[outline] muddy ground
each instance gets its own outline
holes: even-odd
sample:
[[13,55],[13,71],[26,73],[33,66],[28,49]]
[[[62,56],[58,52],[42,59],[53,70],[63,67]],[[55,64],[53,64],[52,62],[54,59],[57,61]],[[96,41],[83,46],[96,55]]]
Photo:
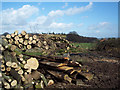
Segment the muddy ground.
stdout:
[[88,71],[95,75],[94,76],[92,80],[88,81],[83,81],[84,83],[83,85],[79,85],[71,84],[60,82],[48,87],[45,88],[47,89],[59,88],[62,89],[71,89],[71,90],[75,89],[90,88],[114,88],[116,90],[120,89],[119,86],[119,81],[120,73],[119,75],[120,69],[119,71],[120,65],[119,61],[120,59],[120,58],[118,58],[110,56],[106,56],[106,55],[102,53],[98,53],[93,51],[87,54],[81,54],[71,55],[71,59],[76,60],[74,61],[79,61],[83,63],[83,66],[89,66],[87,67],[91,70]]

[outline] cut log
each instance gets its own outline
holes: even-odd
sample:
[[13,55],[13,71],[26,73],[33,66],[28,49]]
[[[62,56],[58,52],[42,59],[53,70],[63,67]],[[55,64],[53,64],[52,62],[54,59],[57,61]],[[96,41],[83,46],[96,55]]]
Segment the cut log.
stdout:
[[1,60],[1,63],[4,64],[5,64],[5,60]]
[[10,89],[10,84],[6,82],[2,83],[4,84],[4,88],[9,89]]
[[26,31],[22,31],[21,33],[24,37],[26,35]]
[[8,42],[8,40],[6,38],[2,39],[6,42]]
[[22,64],[26,64],[26,61],[22,61]]
[[0,79],[2,77],[2,73],[0,71]]
[[45,41],[42,42],[44,43],[42,44],[47,45],[47,42]]
[[40,75],[45,85],[46,87],[47,85],[47,80],[43,74],[41,72]]
[[20,37],[16,36],[13,38],[17,41],[20,39],[18,38]]
[[7,44],[8,46],[8,42],[0,38],[0,44],[5,47]]
[[27,33],[25,36],[25,39],[29,39],[29,35]]
[[18,45],[19,45],[19,42],[18,41],[14,41],[15,44]]
[[44,89],[44,83],[42,79],[40,83],[42,89],[43,87]]
[[12,80],[10,76],[6,76],[3,72],[2,75],[2,76],[6,81],[11,82]]
[[18,74],[22,75],[23,74],[23,70],[21,68],[18,72]]
[[3,55],[0,54],[0,59],[3,59]]
[[31,45],[27,45],[27,49],[31,49],[33,47]]
[[1,65],[1,71],[5,71],[5,65]]
[[16,47],[15,45],[11,45],[11,51],[13,51],[17,48]]
[[16,56],[16,53],[15,52],[11,52],[12,57],[13,56]]
[[11,83],[12,88],[13,87],[17,85],[17,80],[13,80]]
[[40,47],[42,46],[42,43],[39,41],[38,40],[37,46]]
[[32,84],[32,78],[31,74],[25,74],[24,76],[26,80],[25,81],[24,83],[27,84]]
[[23,58],[23,54],[21,54],[20,53],[19,58]]
[[10,36],[12,35],[8,34],[7,33],[6,38],[10,39],[12,37]]
[[36,70],[38,68],[39,64],[37,59],[35,58],[31,58],[27,60],[27,64],[29,68]]
[[54,81],[53,80],[49,80],[48,82],[48,86],[55,84],[54,83]]
[[65,63],[59,63],[46,61],[40,61],[40,63],[44,64],[55,67],[58,67],[68,65]]
[[33,35],[33,39],[36,40],[37,39],[37,35]]
[[10,39],[8,40],[9,44],[13,44],[13,39]]
[[16,72],[13,68],[12,70],[11,68],[10,73],[13,77],[16,81],[17,79],[17,82],[20,82],[21,80],[21,76],[17,73],[19,72]]
[[40,79],[40,77],[41,73],[36,70],[37,71],[32,72],[31,74],[32,78],[36,80]]
[[11,66],[13,68],[17,68],[18,66],[19,65],[15,62],[13,62]]
[[21,50],[23,47],[23,46],[24,45],[20,44],[18,45]]
[[44,47],[47,51],[49,48],[49,46],[47,45]]
[[57,67],[61,70],[65,70],[65,71],[73,69],[73,67],[63,66],[59,67]]
[[18,34],[18,37],[21,38],[23,36],[20,34]]
[[23,58],[19,58],[20,61],[23,61]]
[[33,40],[32,43],[35,44],[36,44],[36,40]]
[[47,70],[48,72],[49,73],[55,77],[59,80],[63,81],[64,80],[65,80],[71,83],[72,80],[68,75],[61,72],[51,71],[52,70]]
[[30,74],[31,74],[31,70],[33,69],[29,68],[28,68],[27,72]]
[[0,49],[2,51],[4,51],[5,50],[3,46],[1,46]]
[[[43,88],[44,85],[41,86],[41,83],[36,83],[35,87],[36,89],[40,89]],[[43,84],[44,84],[44,83],[43,82]]]
[[29,40],[32,41],[33,39],[33,37],[29,37]]
[[28,41],[28,44],[31,45],[32,43],[32,41]]
[[28,43],[28,41],[26,39],[24,42],[24,45],[27,45]]
[[90,73],[79,73],[82,75],[88,80],[89,80],[93,79],[94,75]]
[[10,67],[12,65],[11,61],[7,61],[6,64],[6,66]]
[[19,65],[16,69],[15,67],[15,71],[19,71],[21,68]]
[[14,62],[18,63],[16,56],[12,56],[14,55],[12,54],[8,51],[4,51],[3,53],[6,64],[8,62],[9,65],[11,63],[9,62]]
[[15,37],[15,34],[13,33],[12,32],[11,37]]
[[16,35],[18,35],[18,31],[17,30],[13,33]]
[[64,76],[64,80],[65,80],[71,83],[72,81],[72,80],[67,74],[65,75]]
[[8,51],[4,51],[3,53],[5,62],[11,62],[11,57],[9,52]]
[[37,38],[36,41],[38,42],[40,39]]
[[23,82],[26,80],[24,76],[22,75],[20,75],[22,79]]
[[23,38],[19,38],[19,41],[22,45],[23,43]]

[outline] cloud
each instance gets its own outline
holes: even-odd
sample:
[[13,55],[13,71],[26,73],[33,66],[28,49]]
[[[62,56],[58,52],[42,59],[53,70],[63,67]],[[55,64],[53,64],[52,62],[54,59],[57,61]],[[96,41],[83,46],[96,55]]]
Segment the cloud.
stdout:
[[41,5],[41,3],[38,3],[38,5]]
[[110,29],[111,27],[110,23],[108,22],[100,22],[100,23],[93,25],[89,26],[88,29],[89,30],[104,30],[102,29],[106,30],[104,29]]
[[[1,29],[12,32],[17,29],[18,30],[27,30],[29,32],[46,32],[50,31],[59,32],[67,32],[67,34],[70,30],[80,27],[84,26],[83,25],[83,23],[77,24],[72,23],[72,22],[67,23],[59,22],[58,24],[57,19],[59,19],[55,16],[60,16],[62,17],[64,15],[70,15],[70,11],[72,16],[74,14],[80,13],[89,9],[92,7],[92,3],[90,3],[86,6],[77,8],[77,7],[70,8],[65,10],[61,10],[51,11],[47,14],[49,15],[43,16],[39,16],[32,20],[31,17],[35,15],[35,14],[39,12],[39,8],[38,8],[34,6],[29,5],[25,5],[20,8],[16,9],[13,8],[4,10],[2,12],[2,26],[0,26]],[[46,8],[42,8],[43,11]],[[31,21],[28,21],[30,17]]]
[[97,30],[96,33],[99,33],[101,31]]
[[25,20],[30,17],[34,14],[38,12],[39,10],[39,9],[33,6],[27,5],[22,6],[24,7],[17,9],[19,10],[14,10],[13,8],[5,10],[3,10],[2,15],[2,21],[3,25],[13,24],[16,25],[25,25],[26,23],[26,21]]
[[66,29],[71,28],[73,24],[71,23],[67,24],[63,23],[58,23],[54,22],[50,24],[49,28],[56,29]]
[[88,16],[83,16],[80,18],[84,19],[89,17]]
[[3,10],[1,13],[2,13],[0,16],[1,18],[2,16],[2,27],[0,27],[4,30],[8,29],[12,29],[21,28],[19,27],[23,28],[25,27],[26,24],[27,26],[27,19],[31,17],[31,16],[36,14],[39,10],[39,9],[33,6],[29,5],[25,5],[20,8],[16,10],[12,8],[10,9]]
[[45,8],[42,8],[42,10],[45,10]]
[[65,3],[65,5],[61,7],[64,8],[68,6],[68,3]]
[[81,27],[85,24],[81,23],[77,25],[77,27]]
[[70,8],[66,10],[59,10],[53,11],[52,9],[51,13],[50,11],[48,15],[52,17],[58,16],[69,15],[74,15],[88,10],[92,7],[93,3],[91,2],[86,6],[80,7],[76,7]]
[[52,31],[57,32],[61,32],[67,30],[67,31],[73,27],[74,26],[73,23],[67,23],[69,24],[63,23],[57,23],[55,20],[55,18],[47,16],[38,16],[40,17],[36,18],[37,19],[33,21],[35,22],[29,22],[29,26],[31,27],[32,31],[36,29],[37,30],[40,32],[47,32],[49,31],[54,32]]

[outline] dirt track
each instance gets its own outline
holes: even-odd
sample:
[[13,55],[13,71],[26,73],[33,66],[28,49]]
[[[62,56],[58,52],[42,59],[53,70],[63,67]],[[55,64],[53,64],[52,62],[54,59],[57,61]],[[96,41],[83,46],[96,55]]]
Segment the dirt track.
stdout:
[[90,72],[94,74],[94,78],[92,80],[88,81],[84,81],[85,85],[78,86],[73,84],[70,85],[65,83],[58,83],[52,86],[46,88],[64,88],[69,89],[78,88],[76,89],[81,88],[109,88],[120,89],[119,86],[119,75],[118,71],[119,73],[120,71],[118,68],[120,67],[120,63],[118,62],[118,58],[111,57],[107,57],[103,56],[99,57],[97,57],[101,55],[94,54],[92,55],[82,55],[84,56],[77,55],[70,57],[73,58],[75,60],[81,59],[82,58],[83,60],[87,60],[83,62],[83,65],[87,65],[89,67],[90,71]]

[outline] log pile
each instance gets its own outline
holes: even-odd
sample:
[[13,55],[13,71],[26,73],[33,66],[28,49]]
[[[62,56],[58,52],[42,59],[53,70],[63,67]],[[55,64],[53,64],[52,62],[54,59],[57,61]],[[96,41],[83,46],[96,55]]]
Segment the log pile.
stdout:
[[[63,48],[67,50],[68,51],[71,46],[68,41],[59,37],[60,38],[52,37],[48,38],[43,35],[30,35],[23,31],[19,34],[18,31],[15,31],[14,33],[3,36],[0,39],[0,52],[1,50],[0,59],[1,63],[2,63],[0,68],[2,72],[0,74],[2,77],[1,81],[2,85],[2,88],[10,89],[17,88],[27,89],[32,88],[43,88],[51,85],[56,83],[57,82],[62,82],[78,84],[77,80],[81,79],[82,80],[87,80],[90,78],[87,78],[85,73],[89,72],[88,71],[83,69],[81,64],[77,62],[74,62],[67,57],[61,57],[48,55],[57,49]],[[49,52],[49,54],[45,54],[48,52]]]

